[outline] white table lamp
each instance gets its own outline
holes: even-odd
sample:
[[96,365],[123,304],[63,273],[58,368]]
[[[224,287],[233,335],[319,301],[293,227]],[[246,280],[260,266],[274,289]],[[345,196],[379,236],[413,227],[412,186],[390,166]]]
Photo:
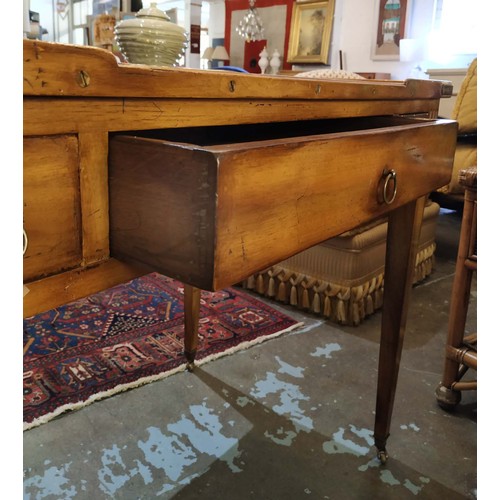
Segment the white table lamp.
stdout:
[[[214,51],[212,55],[212,60],[223,61],[229,61],[229,56],[224,46],[222,45],[218,45],[220,46],[215,47]],[[220,63],[219,66],[221,65]]]

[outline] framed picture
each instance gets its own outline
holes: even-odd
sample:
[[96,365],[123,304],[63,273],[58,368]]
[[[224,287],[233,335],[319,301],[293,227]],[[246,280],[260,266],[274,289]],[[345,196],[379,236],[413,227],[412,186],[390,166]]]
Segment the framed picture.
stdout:
[[405,37],[408,22],[409,0],[377,0],[376,4],[375,21],[372,56],[372,60],[399,60],[399,41]]
[[325,0],[323,1],[315,1],[295,2],[293,5],[287,62],[290,63],[318,63],[327,64],[328,60],[329,48],[332,32],[334,5],[334,0]]

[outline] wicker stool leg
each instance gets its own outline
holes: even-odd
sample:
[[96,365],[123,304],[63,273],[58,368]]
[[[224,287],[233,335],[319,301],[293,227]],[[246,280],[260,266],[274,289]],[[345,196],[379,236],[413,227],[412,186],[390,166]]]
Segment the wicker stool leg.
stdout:
[[[476,268],[475,251],[476,229],[476,190],[466,188],[463,214],[455,274],[452,291],[448,329],[445,362],[442,380],[435,392],[438,404],[446,410],[451,410],[461,401],[461,390],[457,389],[457,384],[469,367],[477,367],[477,355],[468,354],[470,350],[464,342],[464,334],[469,302],[471,285],[473,274]],[[462,384],[466,388],[473,388],[473,386]]]

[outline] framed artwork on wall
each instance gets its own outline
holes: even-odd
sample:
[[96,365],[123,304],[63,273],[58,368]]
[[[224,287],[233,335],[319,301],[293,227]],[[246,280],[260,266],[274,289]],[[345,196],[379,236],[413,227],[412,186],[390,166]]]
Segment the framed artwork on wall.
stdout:
[[287,60],[290,63],[318,63],[327,64],[328,60],[330,42],[332,33],[334,6],[334,0],[324,0],[322,1],[313,1],[295,2],[293,6]]
[[408,24],[409,0],[377,0],[376,4],[375,21],[372,55],[372,60],[399,60],[400,52],[399,44],[400,40],[406,37],[406,32]]

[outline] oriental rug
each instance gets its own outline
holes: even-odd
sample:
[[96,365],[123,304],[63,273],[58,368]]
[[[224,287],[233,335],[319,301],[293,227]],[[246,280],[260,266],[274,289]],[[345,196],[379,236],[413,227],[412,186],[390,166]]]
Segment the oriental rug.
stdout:
[[[24,323],[23,396],[24,426],[26,430],[49,421],[65,412],[81,408],[93,402],[123,391],[164,378],[186,368],[184,353],[183,284],[158,273],[152,273],[26,319]],[[199,342],[196,364],[199,365],[290,331],[303,325],[235,287],[215,292],[202,292],[199,327]]]

